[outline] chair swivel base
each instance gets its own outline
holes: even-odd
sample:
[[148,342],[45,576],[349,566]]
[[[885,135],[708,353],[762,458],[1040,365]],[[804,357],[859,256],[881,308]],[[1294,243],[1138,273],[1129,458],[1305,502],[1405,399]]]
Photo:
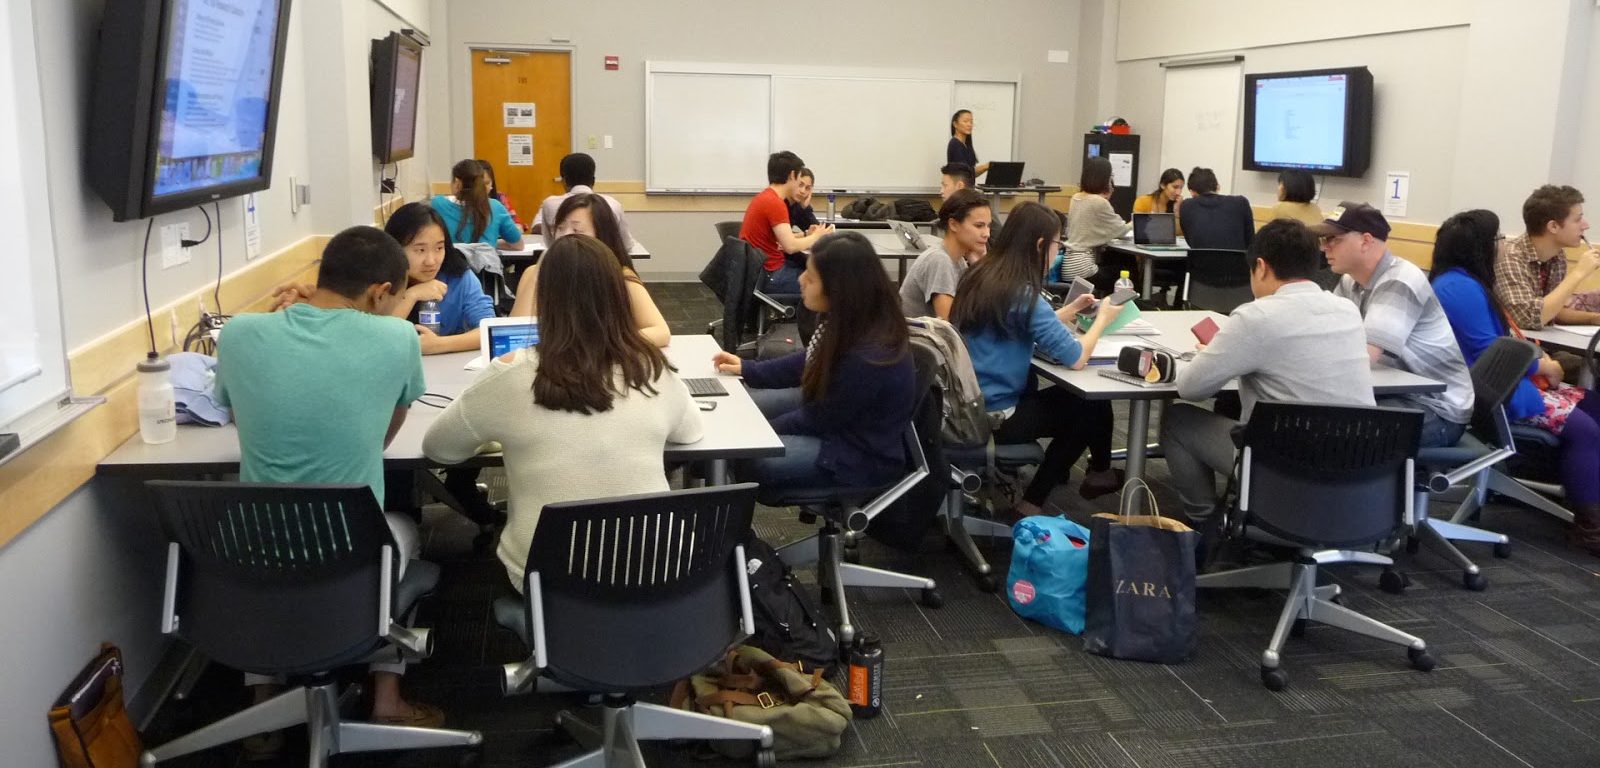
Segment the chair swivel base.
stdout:
[[1486,477],[1480,476],[1449,520],[1435,519],[1428,515],[1429,493],[1423,489],[1418,491],[1414,508],[1422,513],[1408,546],[1409,551],[1415,552],[1419,544],[1424,544],[1461,569],[1463,587],[1473,591],[1483,591],[1489,583],[1479,568],[1455,543],[1462,541],[1492,544],[1494,557],[1504,558],[1510,555],[1511,539],[1507,536],[1467,525],[1465,521],[1480,510],[1489,485]]
[[960,553],[968,569],[973,575],[978,587],[984,592],[992,592],[997,589],[1001,578],[978,548],[973,536],[1010,539],[1013,527],[984,518],[968,516],[965,512],[972,500],[959,488],[953,488],[947,495],[946,501],[941,508],[939,522],[948,542]]
[[1233,588],[1288,589],[1289,593],[1267,648],[1263,651],[1260,670],[1262,683],[1270,690],[1278,691],[1287,688],[1289,677],[1280,667],[1283,648],[1290,636],[1302,633],[1308,622],[1316,622],[1405,647],[1412,667],[1421,671],[1431,671],[1436,663],[1429,653],[1423,640],[1344,607],[1338,602],[1340,590],[1337,585],[1316,586],[1318,565],[1338,563],[1391,564],[1390,558],[1375,553],[1341,550],[1311,551],[1302,549],[1296,561],[1249,567],[1203,575],[1196,579],[1197,588]]
[[602,723],[598,728],[566,710],[557,715],[555,722],[589,752],[556,765],[551,768],[645,768],[639,741],[688,739],[701,740],[747,740],[756,742],[755,761],[759,768],[771,768],[778,765],[773,751],[774,737],[771,727],[652,704],[631,702],[624,699],[608,699],[602,710]]
[[920,589],[922,605],[932,608],[941,606],[944,600],[933,579],[845,562],[842,558],[845,534],[831,518],[823,516],[823,526],[817,533],[778,548],[778,554],[785,564],[792,568],[815,564],[824,601],[832,603],[837,614],[839,624],[837,628],[841,651],[848,649],[855,636],[855,628],[851,620],[844,587],[867,587]]
[[145,752],[140,763],[148,767],[170,759],[251,737],[303,724],[307,725],[310,744],[310,765],[314,768],[325,767],[330,755],[360,752],[449,747],[479,748],[483,740],[481,733],[474,731],[422,728],[341,720],[336,684],[330,682],[322,685],[295,688]]

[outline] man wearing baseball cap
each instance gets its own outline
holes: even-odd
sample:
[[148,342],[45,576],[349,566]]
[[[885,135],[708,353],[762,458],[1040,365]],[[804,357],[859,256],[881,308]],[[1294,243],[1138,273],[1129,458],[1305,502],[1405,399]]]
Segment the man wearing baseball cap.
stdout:
[[1341,277],[1333,292],[1355,303],[1362,315],[1368,350],[1373,362],[1396,367],[1446,384],[1444,392],[1381,398],[1378,404],[1418,408],[1424,412],[1423,447],[1454,446],[1471,420],[1474,401],[1470,375],[1447,318],[1422,269],[1388,251],[1386,240],[1391,228],[1379,210],[1363,203],[1343,202],[1328,212],[1324,221],[1309,228],[1318,237],[1331,270]]

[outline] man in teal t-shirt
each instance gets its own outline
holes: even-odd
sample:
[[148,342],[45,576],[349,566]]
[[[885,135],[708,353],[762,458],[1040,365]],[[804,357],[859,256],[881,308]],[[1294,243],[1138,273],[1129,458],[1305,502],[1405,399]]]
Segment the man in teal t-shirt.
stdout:
[[[331,238],[322,255],[316,287],[304,301],[270,314],[244,314],[230,319],[219,338],[216,390],[219,403],[232,408],[241,446],[240,480],[247,482],[304,483],[365,483],[381,503],[384,497],[383,451],[403,423],[410,405],[426,391],[419,342],[413,325],[387,314],[406,285],[408,262],[402,247],[381,229],[357,225]],[[439,725],[444,717],[436,707],[402,700],[397,682],[404,664],[374,664],[374,721],[412,725]],[[416,532],[410,520],[388,515],[403,562],[414,555]],[[270,680],[252,676],[246,682],[264,688]]]

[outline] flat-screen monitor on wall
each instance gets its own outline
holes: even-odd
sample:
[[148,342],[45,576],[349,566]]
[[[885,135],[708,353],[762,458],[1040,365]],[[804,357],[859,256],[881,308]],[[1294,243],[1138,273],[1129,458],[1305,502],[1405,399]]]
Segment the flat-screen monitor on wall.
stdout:
[[1319,174],[1356,177],[1364,175],[1370,163],[1373,110],[1373,77],[1366,67],[1345,68],[1245,75],[1244,169],[1259,171],[1299,169]]
[[280,92],[290,0],[119,0],[107,2],[100,29],[92,95],[88,168],[90,185],[111,207],[115,221],[143,218],[215,200],[265,189],[270,183],[278,97]]
[[379,162],[388,163],[413,157],[415,149],[415,136],[422,47],[414,40],[398,33],[392,33],[385,38],[373,41],[371,59],[371,108],[374,155]]

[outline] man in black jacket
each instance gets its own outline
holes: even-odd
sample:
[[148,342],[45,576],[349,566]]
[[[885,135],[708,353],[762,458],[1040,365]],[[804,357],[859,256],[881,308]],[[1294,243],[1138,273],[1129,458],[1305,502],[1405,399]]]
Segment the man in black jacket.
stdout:
[[1254,227],[1252,210],[1248,199],[1242,196],[1218,194],[1219,183],[1212,169],[1196,167],[1189,174],[1187,184],[1193,199],[1179,207],[1180,225],[1190,249],[1216,249],[1247,250],[1254,236]]

